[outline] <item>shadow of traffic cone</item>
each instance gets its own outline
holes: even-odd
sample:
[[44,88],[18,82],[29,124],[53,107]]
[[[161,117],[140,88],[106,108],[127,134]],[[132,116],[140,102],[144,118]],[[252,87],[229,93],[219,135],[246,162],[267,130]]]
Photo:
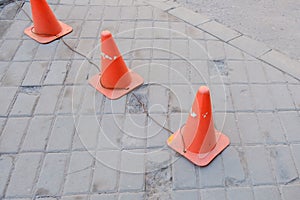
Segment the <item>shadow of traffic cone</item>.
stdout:
[[71,32],[72,32],[72,27],[61,22],[57,20],[55,16],[51,10],[49,6],[45,0],[30,0],[31,8],[33,19],[33,25],[29,27],[24,30],[24,33],[38,42],[43,44],[52,42],[53,41]]
[[230,142],[228,137],[219,131],[215,130],[214,126],[209,89],[205,86],[201,86],[197,92],[192,108],[192,113],[188,117],[186,124],[176,132],[169,137],[167,141],[168,145],[173,149],[182,155],[195,164],[199,166],[206,166],[219,154],[228,146]]
[[117,99],[130,92],[139,86],[143,84],[143,78],[139,75],[134,72],[129,70],[126,65],[115,43],[111,33],[108,31],[103,31],[101,34],[101,44],[102,42],[101,49],[101,73],[94,76],[90,79],[89,83],[100,92],[110,99]]

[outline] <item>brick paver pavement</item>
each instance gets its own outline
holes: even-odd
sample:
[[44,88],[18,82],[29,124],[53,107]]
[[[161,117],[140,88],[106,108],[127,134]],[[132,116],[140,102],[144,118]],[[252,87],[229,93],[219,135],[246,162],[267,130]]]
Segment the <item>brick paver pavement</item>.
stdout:
[[[72,26],[74,31],[63,38],[69,45],[87,56],[98,64],[100,60],[99,37],[101,31],[107,29],[111,31],[129,67],[143,76],[147,84],[118,100],[112,101],[104,97],[89,86],[87,80],[98,71],[81,56],[71,51],[60,39],[44,46],[23,35],[23,29],[31,23],[21,10],[15,17],[1,21],[8,29],[4,31],[0,40],[0,184],[0,199],[11,200],[43,199],[48,200],[151,199],[257,199],[283,199],[287,200],[300,198],[300,98],[299,65],[281,54],[220,24],[171,2],[155,1],[111,0],[50,0],[50,4],[58,19]],[[152,117],[175,132],[185,121],[199,85],[210,86],[216,127],[230,137],[231,145],[207,167],[197,167],[168,148],[166,142],[169,133],[147,117],[133,93],[144,103]],[[30,14],[30,5],[27,1],[22,7]]]

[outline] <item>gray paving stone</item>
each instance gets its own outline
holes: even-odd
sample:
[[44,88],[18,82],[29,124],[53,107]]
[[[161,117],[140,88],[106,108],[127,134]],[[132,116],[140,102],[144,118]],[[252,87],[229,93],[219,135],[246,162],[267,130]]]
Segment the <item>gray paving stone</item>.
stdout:
[[288,90],[287,85],[283,85],[279,84],[281,85],[270,85],[271,93],[274,100],[275,105],[278,110],[295,109],[295,105],[294,104],[290,93]]
[[261,132],[265,135],[266,141],[269,144],[275,144],[282,143],[286,143],[285,133],[283,129],[280,124],[280,121],[277,115],[273,113],[258,113],[257,115],[260,126]]
[[123,6],[125,7],[121,7],[120,18],[123,20],[132,20],[137,18],[137,7],[133,6]]
[[279,52],[275,50],[273,50],[269,52],[262,56],[261,55],[261,59],[273,65],[294,76],[299,78],[300,76],[300,71],[297,66],[299,66],[299,62],[298,62]]
[[20,42],[19,40],[5,40],[2,44],[0,48],[0,59],[3,61],[7,61],[11,60],[14,56],[19,46]]
[[36,193],[36,195],[41,196],[53,196],[60,195],[62,186],[64,179],[64,173],[66,166],[68,156],[64,153],[54,153],[52,154],[46,154],[45,158],[37,184]]
[[83,151],[85,152],[72,152],[71,155],[68,172],[66,175],[66,179],[64,187],[64,194],[85,193],[89,191],[91,179],[92,167],[93,160],[94,155],[93,154],[92,156],[90,152]]
[[122,131],[123,129],[124,118],[123,115],[119,115],[113,114],[111,115],[105,115],[102,117],[100,131],[99,136],[98,147],[97,145],[98,150],[119,149],[121,149],[121,142],[123,135]]
[[140,20],[148,20],[153,19],[153,11],[152,6],[138,6],[137,9],[137,15]]
[[14,20],[13,22],[8,29],[4,35],[3,38],[8,39],[15,39],[17,42],[17,38],[18,39],[22,38],[24,29],[29,26],[29,22],[28,21],[18,20]]
[[178,7],[174,9],[173,9],[167,12],[170,14],[191,24],[196,26],[206,22],[210,20],[207,17],[200,14],[194,12],[186,8],[182,7]]
[[229,86],[231,87],[232,100],[234,107],[237,111],[253,111],[254,109],[252,98],[252,94],[251,94],[249,86],[245,85],[233,85]]
[[100,20],[104,9],[104,6],[103,5],[99,6],[93,5],[95,6],[91,6],[88,11],[87,14],[86,19],[89,20]]
[[72,195],[68,196],[63,196],[62,195],[61,200],[88,200],[88,195]]
[[0,111],[0,115],[6,116],[8,114],[9,110],[9,108],[12,104],[18,88],[14,87],[1,87],[0,90],[0,96],[1,102]]
[[59,43],[59,40],[58,40],[51,42],[52,43],[46,45],[42,44],[39,44],[34,60],[47,60],[47,61],[54,56],[55,52],[56,49]]
[[291,93],[295,104],[297,109],[300,110],[300,95],[298,91],[299,91],[300,87],[299,85],[288,85],[288,88]]
[[100,24],[100,22],[96,21],[85,21],[85,22],[82,26],[82,30],[80,36],[81,38],[90,37],[98,37],[98,31]]
[[98,119],[94,116],[87,116],[81,115],[83,116],[80,116],[78,121],[76,124],[76,129],[75,136],[73,144],[73,150],[86,150],[84,149],[90,150],[94,150],[96,149],[98,136],[99,131],[99,127],[100,127]]
[[241,152],[237,151],[237,149],[233,147],[228,147],[222,154],[224,167],[225,173],[225,185],[230,186],[238,186],[243,184],[244,181],[245,183],[246,175],[244,170],[245,160],[244,162],[244,157]]
[[199,177],[199,186],[200,188],[217,187],[223,187],[224,185],[224,169],[221,156],[219,156],[215,158],[212,163],[209,164],[209,166],[202,168],[199,167],[198,169]]
[[81,86],[66,86],[64,89],[62,96],[62,100],[58,108],[58,113],[63,114],[71,113],[75,113],[79,110],[81,103],[81,99],[83,91],[83,87]]
[[90,199],[91,200],[117,200],[118,196],[117,194],[94,194],[96,195],[92,195]]
[[195,89],[190,87],[192,86],[182,85],[171,85],[170,88],[170,101],[169,99],[170,110],[173,112],[189,112],[193,103],[195,96],[195,94],[197,90],[193,90]]
[[115,13],[120,13],[121,10],[120,7],[113,7],[107,6],[106,8],[105,6],[103,17],[103,19],[108,20],[120,20],[120,15]]
[[143,193],[122,193],[119,195],[119,199],[117,200],[141,200],[145,199],[145,194]]
[[252,39],[244,35],[242,36],[237,38],[230,41],[229,43],[230,43],[236,47],[244,51],[253,56],[258,57],[262,55],[271,49],[265,45],[265,44]]
[[164,11],[170,10],[170,9],[178,7],[180,5],[177,2],[165,1],[166,2],[162,1],[157,1],[153,0],[155,1],[148,1],[147,3],[151,5]]
[[299,174],[300,170],[300,145],[298,144],[293,144],[295,145],[291,145],[291,150],[293,155],[294,161],[296,165],[296,167],[298,171]]
[[39,164],[41,158],[41,154],[39,153],[25,153],[27,154],[22,154],[18,155],[14,170],[13,170],[8,187],[6,193],[6,197],[14,197],[27,196],[31,196],[33,192],[33,187],[35,183],[35,179]]
[[227,198],[230,199],[234,200],[235,198],[236,200],[240,199],[253,200],[254,198],[253,193],[250,187],[238,187],[232,188],[234,187],[227,189]]
[[92,189],[94,193],[115,192],[117,192],[118,186],[119,173],[120,165],[120,159],[121,155],[120,151],[99,151],[97,152],[96,163],[93,179],[92,185]]
[[209,200],[213,200],[226,199],[226,194],[224,188],[215,188],[217,189],[211,188],[213,189],[204,189],[200,191],[201,199]]
[[207,50],[208,58],[211,60],[224,60],[226,57],[224,47],[224,43],[220,41],[214,41],[210,40],[208,41],[207,42]]
[[170,179],[172,175],[171,172],[171,167],[170,167],[172,163],[170,150],[164,150],[161,148],[156,148],[154,149],[148,149],[146,153],[146,171],[147,175],[146,180],[147,185],[146,186],[146,191],[157,190],[161,191],[165,191],[169,189],[166,188],[171,188],[171,183]]
[[125,108],[126,100],[127,96],[124,96],[119,99],[115,100],[105,99],[104,110],[103,112],[106,114],[108,113],[111,114],[111,113],[118,114],[123,113],[121,114],[125,113]]
[[258,124],[257,117],[252,113],[237,113],[237,122],[240,132],[241,139],[244,143],[249,144],[260,144],[264,143],[265,139],[265,135],[260,130],[260,128]]
[[[55,15],[58,20],[63,20],[67,19],[68,16],[72,9],[72,6],[70,5],[59,5],[59,3],[56,7],[54,13],[55,11]],[[62,3],[61,1],[60,3]]]
[[191,62],[190,77],[190,82],[195,84],[202,85],[207,85],[209,81],[208,63],[205,61],[193,61]]
[[71,11],[68,17],[68,19],[80,19],[80,20],[84,19],[88,10],[88,8],[89,7],[85,6],[77,5],[79,6],[74,6]]
[[63,84],[64,81],[67,73],[67,69],[69,68],[70,63],[66,61],[53,61],[50,66],[44,82],[45,85],[59,84]]
[[34,116],[30,122],[22,147],[22,151],[42,151],[45,149],[47,142],[48,137],[50,133],[50,130],[53,118],[48,116]]
[[245,65],[247,69],[248,78],[250,83],[264,83],[268,82],[267,78],[266,77],[265,71],[260,62],[256,61],[249,62],[249,61],[245,63]]
[[240,144],[241,142],[239,131],[237,127],[237,121],[233,113],[215,113],[214,116],[214,120],[215,128],[223,133],[229,137],[231,145],[232,144]]
[[170,32],[169,23],[167,22],[159,22],[155,21],[153,24],[152,35],[153,33],[153,39],[165,39],[170,38]]
[[35,109],[35,114],[50,114],[54,113],[59,97],[62,87],[60,86],[43,86],[40,92],[40,96]]
[[[65,82],[65,84],[86,84],[90,74],[90,65],[87,61],[79,60],[73,60],[71,64],[70,63],[70,68],[68,71],[67,76]],[[95,75],[97,73],[96,71]],[[94,73],[93,74],[94,76]]]
[[57,151],[70,150],[74,133],[75,125],[75,119],[71,116],[57,116],[54,123],[51,133],[49,137],[47,147],[47,151]]
[[0,167],[1,171],[0,178],[0,196],[1,198],[4,194],[4,192],[8,179],[9,181],[9,174],[11,170],[11,168],[13,164],[13,157],[11,156],[2,155],[1,157],[0,155]]
[[[168,73],[169,73],[169,80],[171,84],[186,84],[190,82],[190,77],[189,71],[191,71],[192,66],[188,63],[184,61],[178,60],[173,60],[175,61],[171,61]],[[200,70],[196,72],[197,74],[197,76],[200,72]],[[196,71],[197,69],[193,70]],[[197,66],[196,66],[194,67],[199,67]]]
[[32,94],[28,93],[19,93],[16,100],[10,113],[10,115],[32,115],[32,114],[34,110],[35,105],[38,98],[38,95],[33,93]]
[[175,200],[189,199],[190,200],[198,200],[200,197],[200,195],[198,191],[196,190],[180,190],[172,192],[172,199]]
[[228,72],[229,70],[227,66],[227,63],[223,60],[212,60],[214,61],[209,61],[208,64],[209,76],[207,80],[212,84],[224,85],[226,83],[230,83],[229,76]]
[[38,44],[33,40],[23,40],[23,41],[20,46],[18,50],[17,50],[13,59],[15,61],[29,61],[33,59],[38,48]]
[[100,112],[102,107],[103,97],[104,96],[92,87],[88,86],[87,86],[85,90],[80,110],[80,113],[87,114],[95,114]]
[[281,120],[283,128],[284,128],[287,141],[292,142],[299,142],[300,140],[300,136],[298,133],[300,126],[299,122],[300,118],[299,114],[297,112],[293,112],[280,112],[279,116]]
[[152,39],[153,35],[151,30],[153,29],[152,26],[153,28],[153,23],[150,21],[136,21],[135,39],[136,38],[141,38],[148,39]]
[[24,77],[28,66],[29,62],[13,62],[9,67],[5,75],[2,80],[2,85],[5,86],[19,86],[23,80]]
[[195,165],[193,164],[189,161],[182,157],[178,158],[174,158],[174,159],[178,159],[173,163],[172,167],[173,179],[173,189],[177,190],[180,189],[193,189],[197,188],[197,182],[195,174],[196,172]]
[[246,83],[248,82],[248,78],[246,68],[246,62],[244,61],[227,61],[228,71],[229,78],[231,83]]
[[286,184],[298,178],[297,172],[288,146],[279,145],[277,146],[271,147],[269,148],[272,166],[274,169],[275,176],[278,183],[281,183]]
[[214,111],[220,111],[224,112],[229,111],[234,111],[231,98],[230,89],[228,86],[224,85],[211,85],[210,88],[211,101],[213,108]]
[[255,187],[253,188],[254,194],[255,199],[258,200],[267,200],[271,199],[276,200],[280,200],[280,194],[278,188],[274,186],[261,186],[259,187]]
[[[144,59],[148,60],[151,56],[152,49],[149,49],[153,47],[152,43],[154,43],[150,40],[146,39],[137,39],[139,40],[135,40],[134,46],[132,52],[133,50],[133,58],[136,59]],[[127,44],[127,48],[130,48],[130,46],[131,45]],[[145,30],[148,32],[151,30]],[[126,43],[130,43],[130,40],[129,42]],[[128,52],[129,50],[125,51]]]
[[217,37],[226,42],[241,35],[240,33],[219,23],[215,21],[209,21],[209,22],[199,25],[198,27],[203,30]]
[[189,39],[188,42],[189,47],[188,45],[189,56],[190,60],[207,60],[208,56],[209,56],[208,53],[205,42],[200,40],[197,40]]
[[[68,59],[72,58],[75,53],[72,51],[60,40],[56,49],[54,59],[57,60],[64,59]],[[76,45],[76,40],[74,39],[64,39],[64,40],[71,48],[75,49],[75,48],[77,44]]]
[[295,184],[293,185],[285,185],[281,186],[282,195],[284,200],[291,200],[296,198],[299,197],[300,193],[300,186],[299,184]]
[[252,183],[253,185],[257,185],[274,184],[274,178],[272,174],[272,170],[269,161],[270,160],[267,155],[264,146],[254,146],[252,147],[245,147],[246,149],[246,156],[251,179],[252,179]]
[[[152,56],[155,60],[160,59],[166,59],[170,58],[171,54],[171,52],[169,52],[170,46],[170,41],[166,39],[159,39],[153,41],[153,54]],[[168,61],[163,61],[163,60],[161,61],[155,61],[155,63],[152,62],[151,65],[154,66],[160,67],[162,74],[155,74],[160,76],[159,77],[159,78],[164,80],[165,82],[166,78],[166,75],[164,78],[162,77],[165,73],[165,67],[167,68]],[[151,72],[155,71],[155,67],[153,71],[151,68]],[[152,73],[152,78],[154,78],[153,75]]]
[[4,76],[8,68],[9,64],[9,62],[4,61],[0,61],[1,68],[0,69],[0,83],[1,85],[1,80]]
[[[169,69],[168,61],[163,61],[163,60],[161,61],[155,61],[151,62],[149,68],[150,66],[149,75],[149,81],[164,85],[166,83],[168,83],[169,79],[168,77]],[[151,86],[150,89],[150,91],[152,87],[160,87],[158,86]]]
[[148,111],[151,113],[166,113],[168,109],[169,97],[169,93],[168,88],[166,88],[162,83],[162,86],[158,85],[157,87],[156,85],[150,86],[149,90]]
[[135,192],[143,191],[145,187],[145,174],[144,176],[145,168],[145,159],[143,150],[125,150],[121,152],[121,161],[119,185],[119,191],[123,192],[132,191],[132,192],[137,191]]
[[5,152],[18,152],[21,141],[25,132],[26,132],[26,128],[28,124],[29,119],[27,118],[9,118],[4,128],[0,137],[0,152],[4,153]]
[[190,41],[186,38],[184,39],[172,39],[170,45],[170,51],[169,51],[172,56],[173,59],[183,59],[185,60],[189,58],[189,50],[188,41]]
[[170,22],[170,27],[171,31],[170,29],[171,37],[172,39],[179,38],[183,39],[184,38],[188,37],[186,29],[186,23],[182,22]]
[[266,110],[271,111],[275,110],[274,99],[271,95],[271,90],[269,87],[269,85],[265,85],[251,84],[250,87],[251,91],[253,96],[254,102],[253,102],[256,109],[256,110],[261,111],[262,111]]
[[34,86],[41,85],[41,83],[44,77],[45,72],[48,66],[48,62],[44,62],[36,61],[37,62],[32,62],[29,67],[25,77],[22,83],[22,86]]
[[119,24],[118,30],[118,34],[117,37],[120,38],[124,38],[128,39],[129,38],[133,39],[134,37],[135,27],[135,23],[131,21],[123,21],[123,22]]
[[148,120],[147,127],[147,148],[156,147],[162,147],[166,146],[166,141],[170,133],[168,132],[160,126],[161,125],[165,127],[168,128],[169,126],[168,120],[166,115],[160,114],[151,114],[151,117],[155,119],[160,125],[159,125],[153,121],[153,120],[149,118]]
[[224,48],[226,56],[226,59],[229,60],[244,60],[245,58],[244,53],[240,50],[226,43],[224,43]]

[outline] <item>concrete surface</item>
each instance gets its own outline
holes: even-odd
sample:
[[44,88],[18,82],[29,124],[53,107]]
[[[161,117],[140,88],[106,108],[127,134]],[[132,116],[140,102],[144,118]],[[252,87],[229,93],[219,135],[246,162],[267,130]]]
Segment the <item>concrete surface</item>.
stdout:
[[215,0],[174,0],[193,10],[206,15],[215,20],[232,28],[233,29],[238,30],[244,34],[254,39],[265,43],[272,48],[276,49],[288,55],[294,59],[300,60],[300,2],[297,0],[264,0],[258,1],[248,0],[244,1],[236,0],[223,1]]
[[[157,84],[146,84],[133,92],[149,111],[152,117],[171,130],[176,131],[183,125],[190,111],[196,91],[202,84],[210,87],[216,128],[229,136],[231,143],[208,167],[198,167],[171,150],[166,144],[169,133],[149,119],[132,93],[114,101],[107,99],[88,84],[88,79],[99,71],[81,56],[73,52],[60,39],[46,45],[39,44],[23,34],[23,29],[31,24],[22,11],[0,22],[7,24],[7,28],[1,31],[0,50],[0,200],[17,200],[40,199],[45,200],[158,199],[206,199],[249,200],[273,199],[294,200],[300,196],[300,112],[300,73],[293,60],[269,48],[264,44],[253,40],[207,18],[170,2],[155,1],[111,0],[107,1],[57,0],[50,4],[58,19],[72,26],[74,31],[63,38],[69,45],[89,57],[95,63],[100,63],[99,36],[101,31],[107,29],[112,32],[128,66],[142,76],[146,83],[153,82]],[[30,14],[30,6],[27,1],[22,7]]]

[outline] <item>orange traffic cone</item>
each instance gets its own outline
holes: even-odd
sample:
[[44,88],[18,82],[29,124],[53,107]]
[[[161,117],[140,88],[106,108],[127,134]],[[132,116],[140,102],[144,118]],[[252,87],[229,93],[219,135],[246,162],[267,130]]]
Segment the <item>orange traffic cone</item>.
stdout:
[[49,6],[45,0],[30,0],[31,7],[33,19],[33,26],[28,27],[24,31],[24,33],[35,40],[40,43],[48,43],[53,41],[71,32],[72,32],[72,27],[61,22],[57,20],[55,16],[51,10]]
[[115,43],[111,33],[108,31],[103,31],[101,34],[101,43],[102,41],[101,50],[101,69],[102,75],[98,74],[94,76],[90,79],[89,83],[100,92],[110,99],[117,99],[133,90],[134,89],[143,84],[143,78],[139,75],[128,69]]
[[220,153],[228,146],[230,142],[228,137],[222,133],[215,130],[214,125],[211,106],[210,95],[209,89],[205,86],[201,86],[198,91],[192,107],[192,112],[189,116],[185,125],[176,132],[169,137],[167,141],[168,145],[173,149],[182,155],[195,164],[199,166],[206,166]]

